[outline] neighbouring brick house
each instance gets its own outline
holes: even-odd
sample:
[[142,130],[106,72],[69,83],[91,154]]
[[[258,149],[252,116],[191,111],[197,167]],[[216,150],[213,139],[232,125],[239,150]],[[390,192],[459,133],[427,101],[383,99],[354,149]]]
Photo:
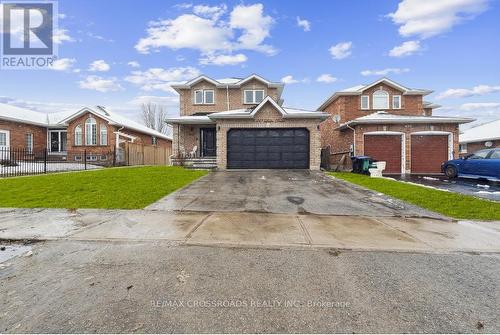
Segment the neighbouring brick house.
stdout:
[[282,92],[285,84],[269,81],[255,74],[245,78],[232,78],[217,80],[204,76],[198,77],[185,83],[171,86],[180,94],[180,116],[166,121],[173,126],[173,164],[190,164],[201,167],[216,167],[220,169],[265,168],[287,168],[320,169],[320,142],[319,123],[327,117],[326,113],[283,107]]
[[423,97],[433,92],[428,90],[408,88],[389,79],[383,78],[368,85],[361,85],[336,92],[325,101],[317,110],[330,114],[329,118],[321,124],[321,147],[328,151],[329,163],[334,168],[349,168],[351,163],[350,157],[354,155],[366,155],[378,160],[387,162],[385,173],[390,174],[419,173],[426,174],[441,173],[441,162],[458,157],[459,124],[473,121],[474,119],[437,116],[432,115],[434,109],[440,106],[424,101]]
[[493,121],[472,127],[463,131],[459,136],[460,151],[460,155],[463,156],[470,154],[483,149],[498,148],[500,147],[500,119]]
[[113,152],[125,142],[129,142],[166,147],[171,147],[172,142],[170,137],[149,128],[137,122],[128,119],[101,106],[91,108],[86,107],[76,112],[41,113],[5,104],[0,104],[0,149],[23,149],[38,155],[46,149],[48,156],[68,161],[78,161],[83,159],[82,155],[86,152],[87,160],[106,164],[113,160]]

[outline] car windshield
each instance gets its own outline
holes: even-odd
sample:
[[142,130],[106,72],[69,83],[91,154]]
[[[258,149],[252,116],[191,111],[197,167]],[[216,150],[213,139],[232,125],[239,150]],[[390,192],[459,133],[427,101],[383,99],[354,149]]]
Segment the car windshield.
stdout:
[[474,153],[468,158],[471,159],[482,159],[486,158],[486,157],[490,151],[491,150],[481,150],[479,151]]

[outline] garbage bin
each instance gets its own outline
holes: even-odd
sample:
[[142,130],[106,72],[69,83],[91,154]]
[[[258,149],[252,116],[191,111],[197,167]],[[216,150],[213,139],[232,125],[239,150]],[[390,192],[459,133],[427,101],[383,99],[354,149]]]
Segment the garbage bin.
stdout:
[[373,167],[374,165],[375,160],[372,158],[368,156],[353,156],[352,158],[351,156],[352,162],[352,171],[353,173],[364,174],[369,174],[369,168]]

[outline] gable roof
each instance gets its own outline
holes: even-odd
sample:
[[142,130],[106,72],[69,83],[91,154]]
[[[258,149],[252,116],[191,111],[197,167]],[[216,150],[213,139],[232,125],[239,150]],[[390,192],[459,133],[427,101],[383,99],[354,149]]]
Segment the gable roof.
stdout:
[[247,82],[254,79],[265,83],[268,87],[277,88],[280,96],[284,88],[284,84],[280,82],[273,82],[266,79],[256,74],[253,74],[244,78],[226,78],[217,80],[209,77],[205,75],[201,75],[197,77],[183,83],[175,84],[171,85],[172,88],[176,90],[179,89],[189,89],[196,84],[204,80],[214,85],[218,88],[236,88],[240,87]]
[[69,112],[43,113],[23,108],[8,104],[0,103],[0,119],[17,122],[25,123],[44,127],[56,125],[60,122],[60,120],[67,116]]
[[173,139],[171,137],[161,133],[137,122],[129,119],[118,114],[104,107],[100,106],[91,107],[85,107],[61,120],[60,123],[65,124],[77,117],[85,113],[90,113],[95,115],[109,122],[109,124],[133,130],[156,137],[171,140]]
[[437,123],[448,123],[459,124],[468,123],[475,120],[471,118],[457,117],[434,116],[430,116],[402,115],[392,114],[385,112],[375,112],[346,122],[339,125],[338,129],[344,129],[350,126],[360,124],[419,124],[426,123],[430,124]]
[[317,110],[323,110],[333,101],[340,96],[347,95],[360,95],[366,90],[372,87],[382,83],[397,89],[403,92],[403,95],[421,95],[425,96],[433,92],[432,90],[421,89],[411,88],[406,87],[388,78],[384,77],[378,80],[366,85],[359,85],[342,90],[336,92],[323,102]]
[[496,140],[500,139],[500,119],[498,119],[493,121],[485,123],[481,125],[476,126],[463,131],[459,136],[459,143],[466,143],[475,142]]

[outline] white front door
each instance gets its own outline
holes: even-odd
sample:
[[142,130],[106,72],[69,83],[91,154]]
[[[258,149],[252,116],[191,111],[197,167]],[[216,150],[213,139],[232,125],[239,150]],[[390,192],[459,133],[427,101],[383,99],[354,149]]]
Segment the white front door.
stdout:
[[4,159],[9,157],[9,152],[7,152],[10,146],[10,131],[0,129],[0,159]]

